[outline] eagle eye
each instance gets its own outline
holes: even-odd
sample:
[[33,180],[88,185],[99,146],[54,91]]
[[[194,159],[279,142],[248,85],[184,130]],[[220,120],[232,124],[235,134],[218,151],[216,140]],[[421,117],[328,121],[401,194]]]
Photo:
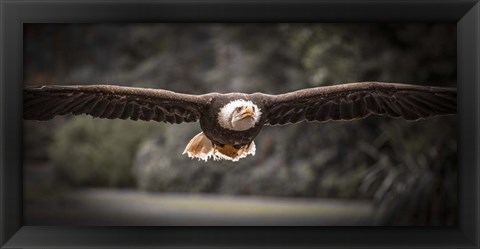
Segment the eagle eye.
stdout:
[[242,107],[237,107],[236,110],[238,112],[240,112],[242,109]]

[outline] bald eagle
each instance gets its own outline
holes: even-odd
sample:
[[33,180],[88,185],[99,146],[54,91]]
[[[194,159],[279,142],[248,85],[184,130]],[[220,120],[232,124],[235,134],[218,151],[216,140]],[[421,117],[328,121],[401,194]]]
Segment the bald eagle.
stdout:
[[95,117],[113,119],[126,119],[165,122],[173,124],[199,121],[202,132],[191,139],[184,151],[189,157],[201,159],[206,161],[210,158],[217,160],[223,159],[236,161],[249,155],[254,155],[256,148],[253,140],[259,133],[264,125],[281,125],[297,123],[305,120],[310,121],[324,122],[332,120],[351,120],[364,118],[372,114],[414,120],[440,115],[456,114],[456,88],[420,86],[394,83],[368,82],[361,82],[312,88],[276,95],[257,93],[248,94],[242,93],[212,93],[201,95],[193,95],[178,93],[166,90],[128,87],[108,85],[62,86],[53,85],[49,86],[29,87],[24,89],[23,117],[27,120],[48,120],[57,115],[74,114],[72,115],[87,114]]

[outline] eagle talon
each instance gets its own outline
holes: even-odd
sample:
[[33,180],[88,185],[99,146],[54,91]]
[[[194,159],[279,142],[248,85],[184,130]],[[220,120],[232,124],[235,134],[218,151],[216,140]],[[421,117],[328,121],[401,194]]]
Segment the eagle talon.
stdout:
[[253,140],[250,144],[242,146],[230,145],[221,145],[215,144],[209,139],[201,132],[191,139],[191,140],[186,147],[183,154],[187,153],[190,158],[197,158],[201,160],[207,161],[211,156],[215,160],[227,160],[236,161],[249,155],[254,155],[256,149]]
[[225,145],[221,146],[217,145],[214,145],[214,160],[219,160],[224,159],[226,160],[237,161],[242,158],[246,157],[248,155],[255,155],[256,148],[254,143],[253,140],[250,144],[241,146],[231,145]]

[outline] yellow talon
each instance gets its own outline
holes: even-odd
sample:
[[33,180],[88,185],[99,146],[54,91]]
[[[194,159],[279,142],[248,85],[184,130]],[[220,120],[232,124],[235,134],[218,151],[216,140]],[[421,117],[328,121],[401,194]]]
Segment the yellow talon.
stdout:
[[239,154],[239,149],[235,149],[232,145],[228,145],[228,144],[223,146],[215,145],[215,150],[226,156],[230,157],[231,158],[236,158]]

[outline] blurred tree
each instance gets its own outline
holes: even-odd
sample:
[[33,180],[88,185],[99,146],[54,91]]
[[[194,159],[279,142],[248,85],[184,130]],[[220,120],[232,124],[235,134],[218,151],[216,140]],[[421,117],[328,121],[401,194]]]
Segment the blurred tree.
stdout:
[[58,166],[58,171],[62,178],[75,186],[100,186],[121,187],[132,186],[134,182],[131,174],[134,156],[141,141],[151,135],[153,128],[162,127],[157,124],[153,123],[129,121],[119,122],[111,122],[108,120],[94,120],[89,117],[77,117],[68,122],[55,133],[55,139],[50,149],[50,153],[53,163]]

